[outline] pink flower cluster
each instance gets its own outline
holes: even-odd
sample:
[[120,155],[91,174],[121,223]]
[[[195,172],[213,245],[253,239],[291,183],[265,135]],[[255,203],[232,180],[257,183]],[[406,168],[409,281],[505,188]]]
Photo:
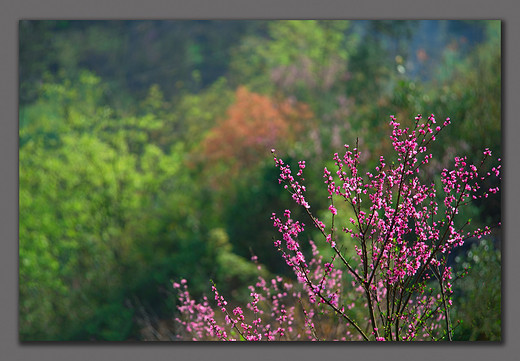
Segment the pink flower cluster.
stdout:
[[[341,270],[332,270],[333,266],[328,263],[323,264],[323,259],[319,255],[316,247],[313,243],[313,257],[308,267],[313,271],[306,275],[316,283],[316,290],[307,289],[307,296],[303,298],[301,290],[290,282],[285,282],[282,277],[278,276],[268,281],[259,275],[255,285],[249,286],[251,299],[245,310],[238,306],[234,307],[232,312],[228,312],[228,303],[219,293],[215,285],[212,286],[215,302],[224,317],[219,321],[217,316],[210,306],[206,297],[200,305],[190,298],[185,279],[172,285],[179,290],[179,300],[181,304],[178,309],[182,317],[176,319],[178,327],[178,338],[194,340],[211,340],[234,341],[238,340],[255,341],[319,340],[314,324],[323,314],[317,314],[312,304],[317,302],[315,297],[311,297],[317,292],[327,292],[331,302],[337,304],[338,295],[342,292]],[[256,255],[251,259],[256,263]],[[326,310],[325,314],[331,313]],[[258,264],[259,270],[262,266]]]
[[[301,185],[292,175],[291,170],[289,165],[284,164],[283,159],[277,159],[275,154],[274,158],[276,165],[281,171],[279,181],[280,184],[285,182],[284,188],[290,191],[291,194],[296,203],[308,209],[310,206],[306,200],[305,201],[304,193],[306,190],[305,186]],[[297,176],[304,180],[301,177],[303,170],[305,167],[305,162],[300,160],[299,165],[299,170]]]

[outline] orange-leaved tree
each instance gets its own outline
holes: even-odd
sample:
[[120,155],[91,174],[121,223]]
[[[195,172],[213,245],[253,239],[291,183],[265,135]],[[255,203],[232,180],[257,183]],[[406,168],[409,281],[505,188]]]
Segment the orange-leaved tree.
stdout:
[[227,109],[227,116],[209,131],[202,143],[202,154],[207,163],[205,168],[212,171],[213,176],[221,182],[219,173],[228,179],[239,174],[241,170],[250,170],[256,166],[265,159],[271,148],[285,148],[295,140],[310,124],[312,113],[307,105],[292,99],[277,100],[273,97],[252,92],[242,85],[236,91],[234,103]]

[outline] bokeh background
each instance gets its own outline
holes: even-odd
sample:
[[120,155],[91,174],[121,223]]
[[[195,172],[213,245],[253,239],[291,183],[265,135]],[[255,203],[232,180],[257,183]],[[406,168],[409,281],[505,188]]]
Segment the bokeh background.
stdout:
[[[343,144],[359,144],[367,169],[372,168],[380,155],[389,155],[388,123],[390,114],[406,125],[419,113],[453,120],[434,147],[434,158],[427,175],[436,180],[444,167],[450,167],[454,156],[464,155],[479,163],[483,149],[489,147],[497,159],[501,154],[501,21],[326,21],[32,21],[19,22],[19,340],[174,340],[176,299],[170,280],[187,279],[195,296],[210,292],[210,279],[214,280],[223,294],[241,303],[248,299],[247,285],[256,278],[256,267],[249,259],[255,253],[267,272],[290,277],[288,270],[271,242],[277,235],[269,216],[290,207],[302,219],[279,183],[270,151],[273,147],[287,162],[307,161],[306,179],[310,202],[317,215],[326,220],[328,203],[322,177],[323,167],[331,165],[332,153],[343,151]],[[470,267],[470,274],[455,284],[453,319],[464,321],[453,332],[457,340],[501,340],[501,287],[500,226],[486,240],[470,240],[449,260],[455,269]],[[475,226],[498,224],[502,216],[499,196],[471,204],[463,214]]]

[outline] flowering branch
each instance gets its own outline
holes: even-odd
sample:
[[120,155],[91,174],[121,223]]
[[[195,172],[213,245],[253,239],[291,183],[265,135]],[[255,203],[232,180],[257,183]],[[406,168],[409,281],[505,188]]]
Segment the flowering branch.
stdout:
[[[298,240],[306,225],[293,219],[289,210],[285,210],[283,221],[273,213],[271,218],[282,237],[274,240],[274,244],[296,277],[296,284],[283,283],[283,293],[279,287],[282,277],[271,280],[270,286],[261,276],[257,285],[250,287],[252,300],[248,305],[253,317],[251,324],[245,323],[245,315],[239,307],[235,308],[232,315],[227,312],[225,300],[219,295],[214,284],[215,301],[225,316],[226,325],[219,327],[206,303],[194,306],[187,293],[182,293],[180,311],[191,318],[192,322],[184,321],[183,325],[200,339],[206,335],[228,341],[226,329],[234,329],[244,340],[279,339],[301,339],[306,336],[290,325],[296,320],[298,303],[302,314],[308,340],[332,339],[331,334],[319,335],[323,327],[315,328],[316,314],[342,321],[335,328],[341,339],[383,340],[452,339],[453,326],[450,319],[452,270],[447,264],[447,257],[454,248],[462,245],[468,237],[481,237],[491,232],[491,226],[466,232],[469,220],[456,229],[460,209],[471,201],[498,193],[498,188],[481,189],[481,182],[491,176],[500,177],[500,164],[482,176],[483,165],[492,155],[489,149],[484,150],[482,160],[478,166],[468,164],[467,157],[455,157],[454,170],[442,169],[440,184],[424,183],[420,178],[421,171],[433,157],[426,150],[452,121],[448,118],[438,126],[433,114],[425,120],[418,114],[412,128],[403,128],[392,115],[390,122],[392,146],[396,154],[396,163],[387,164],[382,155],[374,172],[367,172],[362,176],[360,170],[360,153],[357,140],[354,150],[345,144],[345,155],[334,154],[335,175],[325,167],[323,176],[330,201],[329,210],[332,214],[329,233],[325,224],[312,214],[303,183],[304,161],[298,162],[298,171],[295,177],[289,166],[272,151],[275,165],[280,171],[279,181],[297,204],[302,207],[333,252],[330,262],[324,263],[315,245],[311,240],[312,256],[307,257]],[[355,251],[355,263],[347,260],[343,254],[344,244],[338,245],[337,223],[347,236],[347,242]],[[349,224],[340,214],[341,208],[336,204],[338,199],[344,201],[353,214]],[[346,269],[345,276],[351,275],[352,288],[346,293],[344,274],[340,268],[335,266],[336,261]],[[271,322],[261,309],[262,302],[271,302],[269,306]],[[288,303],[288,290],[292,290],[293,303]],[[358,336],[350,333],[352,326]],[[301,290],[307,294],[303,300]]]

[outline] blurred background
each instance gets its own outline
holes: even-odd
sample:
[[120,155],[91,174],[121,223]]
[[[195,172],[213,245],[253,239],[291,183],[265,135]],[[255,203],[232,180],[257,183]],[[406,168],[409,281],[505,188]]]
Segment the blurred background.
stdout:
[[[327,193],[322,178],[324,166],[331,168],[333,152],[342,153],[344,144],[358,144],[368,171],[382,155],[390,155],[389,116],[394,114],[402,124],[410,124],[418,113],[453,120],[433,147],[434,159],[427,170],[429,178],[439,179],[441,170],[452,165],[454,156],[467,155],[472,162],[480,162],[483,148],[491,148],[495,159],[501,156],[501,21],[326,21],[19,21],[19,340],[172,340],[176,300],[170,281],[186,278],[195,297],[209,292],[212,278],[223,294],[241,303],[248,298],[247,285],[257,278],[257,270],[250,257],[256,254],[268,273],[291,276],[272,242],[277,235],[269,216],[288,208],[305,221],[277,180],[278,175],[269,150],[273,148],[289,163],[305,160],[308,197],[315,214],[327,220]],[[501,340],[501,284],[500,227],[484,240],[471,240],[449,260],[457,271],[469,266],[470,274],[455,284],[452,318],[464,321],[453,333],[457,340]],[[461,218],[471,218],[473,226],[496,225],[501,219],[500,196],[469,204]]]

